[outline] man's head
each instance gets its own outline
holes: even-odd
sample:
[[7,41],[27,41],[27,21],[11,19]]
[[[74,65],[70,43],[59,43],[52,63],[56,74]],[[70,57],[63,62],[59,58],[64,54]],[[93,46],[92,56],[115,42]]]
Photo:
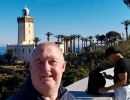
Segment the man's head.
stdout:
[[63,54],[62,53],[57,45],[53,43],[49,42],[45,43],[43,43],[38,46],[34,51],[32,54],[30,61],[30,70],[32,82],[33,86],[41,93],[45,92],[43,91],[48,91],[48,89],[58,88],[60,86],[62,75],[65,69],[66,63],[64,60]]
[[120,53],[121,52],[114,47],[108,47],[105,52],[105,56],[110,62],[115,63],[116,61],[116,54]]

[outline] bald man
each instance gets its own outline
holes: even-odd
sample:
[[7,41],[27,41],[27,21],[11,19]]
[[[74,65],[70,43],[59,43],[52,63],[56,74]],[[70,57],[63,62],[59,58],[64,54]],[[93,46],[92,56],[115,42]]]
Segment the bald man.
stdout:
[[66,63],[64,60],[63,54],[62,53],[59,48],[56,44],[50,42],[46,42],[41,44],[36,48],[32,54],[30,61],[30,66],[29,68],[31,76],[27,80],[24,85],[23,89],[21,90],[17,93],[10,97],[9,100],[75,100],[75,99],[65,88],[60,85],[61,83],[62,75],[65,70],[66,64]]

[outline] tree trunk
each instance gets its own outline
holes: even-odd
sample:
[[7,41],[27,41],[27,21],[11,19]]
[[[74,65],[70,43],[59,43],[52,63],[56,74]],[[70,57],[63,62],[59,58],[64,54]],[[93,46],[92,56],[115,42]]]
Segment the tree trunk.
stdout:
[[125,28],[126,32],[126,38],[128,41],[128,28],[127,24]]
[[78,39],[78,54],[79,52],[79,37]]

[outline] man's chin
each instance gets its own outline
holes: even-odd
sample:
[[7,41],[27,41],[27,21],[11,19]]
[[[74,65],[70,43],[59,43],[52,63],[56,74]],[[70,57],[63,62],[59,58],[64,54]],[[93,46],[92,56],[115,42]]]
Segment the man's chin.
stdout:
[[45,88],[48,87],[53,87],[55,85],[53,81],[43,81],[42,79],[41,84],[41,85],[45,87]]
[[42,82],[42,86],[45,88],[56,88],[60,86],[61,85],[53,81],[45,81],[47,82]]

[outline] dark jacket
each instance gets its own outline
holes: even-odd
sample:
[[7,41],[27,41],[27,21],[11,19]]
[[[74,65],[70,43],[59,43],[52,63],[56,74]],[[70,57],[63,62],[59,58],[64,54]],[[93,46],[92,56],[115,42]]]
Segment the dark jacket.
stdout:
[[[23,88],[19,91],[7,99],[10,100],[45,100],[41,97],[43,96],[33,87],[31,80],[30,76],[26,81]],[[68,89],[66,89],[62,86],[60,86],[58,95],[60,98],[60,100],[77,100],[66,90]]]

